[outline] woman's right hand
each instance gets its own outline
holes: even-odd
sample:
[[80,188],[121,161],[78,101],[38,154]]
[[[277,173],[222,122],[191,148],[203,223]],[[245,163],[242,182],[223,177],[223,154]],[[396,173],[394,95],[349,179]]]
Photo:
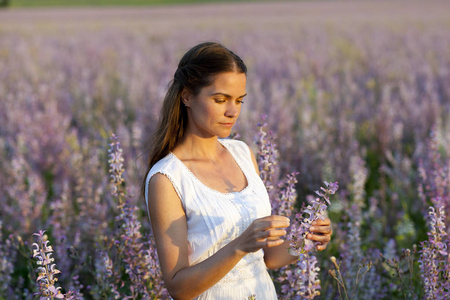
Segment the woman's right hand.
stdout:
[[269,247],[275,247],[281,245],[284,241],[281,237],[286,235],[286,231],[283,229],[290,225],[289,219],[283,216],[273,215],[254,220],[241,236],[237,237],[237,250],[246,254],[251,252],[255,252],[262,248]]

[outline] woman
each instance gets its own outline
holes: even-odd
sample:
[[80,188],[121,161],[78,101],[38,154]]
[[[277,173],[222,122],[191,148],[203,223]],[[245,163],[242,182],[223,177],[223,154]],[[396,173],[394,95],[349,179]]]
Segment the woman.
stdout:
[[[281,238],[287,233],[284,229],[289,226],[289,219],[283,216],[272,215],[267,192],[259,176],[255,157],[247,145],[239,141],[226,139],[237,119],[246,93],[246,66],[238,56],[218,43],[202,43],[189,50],[182,58],[175,73],[173,81],[164,100],[161,119],[153,139],[149,159],[149,171],[144,184],[144,190],[164,280],[171,296],[176,299],[246,299],[254,293],[258,299],[277,299],[274,287],[266,268],[278,268],[294,261],[298,258],[288,253],[288,243]],[[318,250],[324,250],[331,236],[330,220],[315,223],[314,233],[307,238],[320,242]]]

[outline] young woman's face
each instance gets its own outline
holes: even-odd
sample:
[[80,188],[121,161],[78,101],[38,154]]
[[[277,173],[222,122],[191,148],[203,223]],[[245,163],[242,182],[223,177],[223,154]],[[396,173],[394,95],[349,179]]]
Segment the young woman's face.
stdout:
[[240,113],[243,98],[246,96],[246,77],[245,73],[227,72],[216,76],[211,86],[203,87],[197,96],[190,95],[184,98],[184,102],[188,107],[188,131],[203,137],[209,137],[216,136],[224,138],[229,136],[232,128],[236,121]]

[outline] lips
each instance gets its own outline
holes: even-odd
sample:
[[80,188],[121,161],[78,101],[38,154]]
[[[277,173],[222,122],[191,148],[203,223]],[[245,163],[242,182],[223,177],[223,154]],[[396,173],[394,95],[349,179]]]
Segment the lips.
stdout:
[[219,123],[222,125],[227,127],[231,127],[235,124],[233,123]]

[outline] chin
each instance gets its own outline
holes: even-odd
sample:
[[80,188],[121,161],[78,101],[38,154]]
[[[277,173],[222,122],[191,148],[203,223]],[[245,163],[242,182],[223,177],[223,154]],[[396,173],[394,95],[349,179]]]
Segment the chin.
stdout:
[[230,130],[225,132],[221,132],[217,134],[218,138],[223,138],[221,139],[229,137],[231,134],[231,128]]
[[221,134],[217,135],[218,137],[219,138],[224,139],[229,137],[231,133],[227,133],[229,134]]

